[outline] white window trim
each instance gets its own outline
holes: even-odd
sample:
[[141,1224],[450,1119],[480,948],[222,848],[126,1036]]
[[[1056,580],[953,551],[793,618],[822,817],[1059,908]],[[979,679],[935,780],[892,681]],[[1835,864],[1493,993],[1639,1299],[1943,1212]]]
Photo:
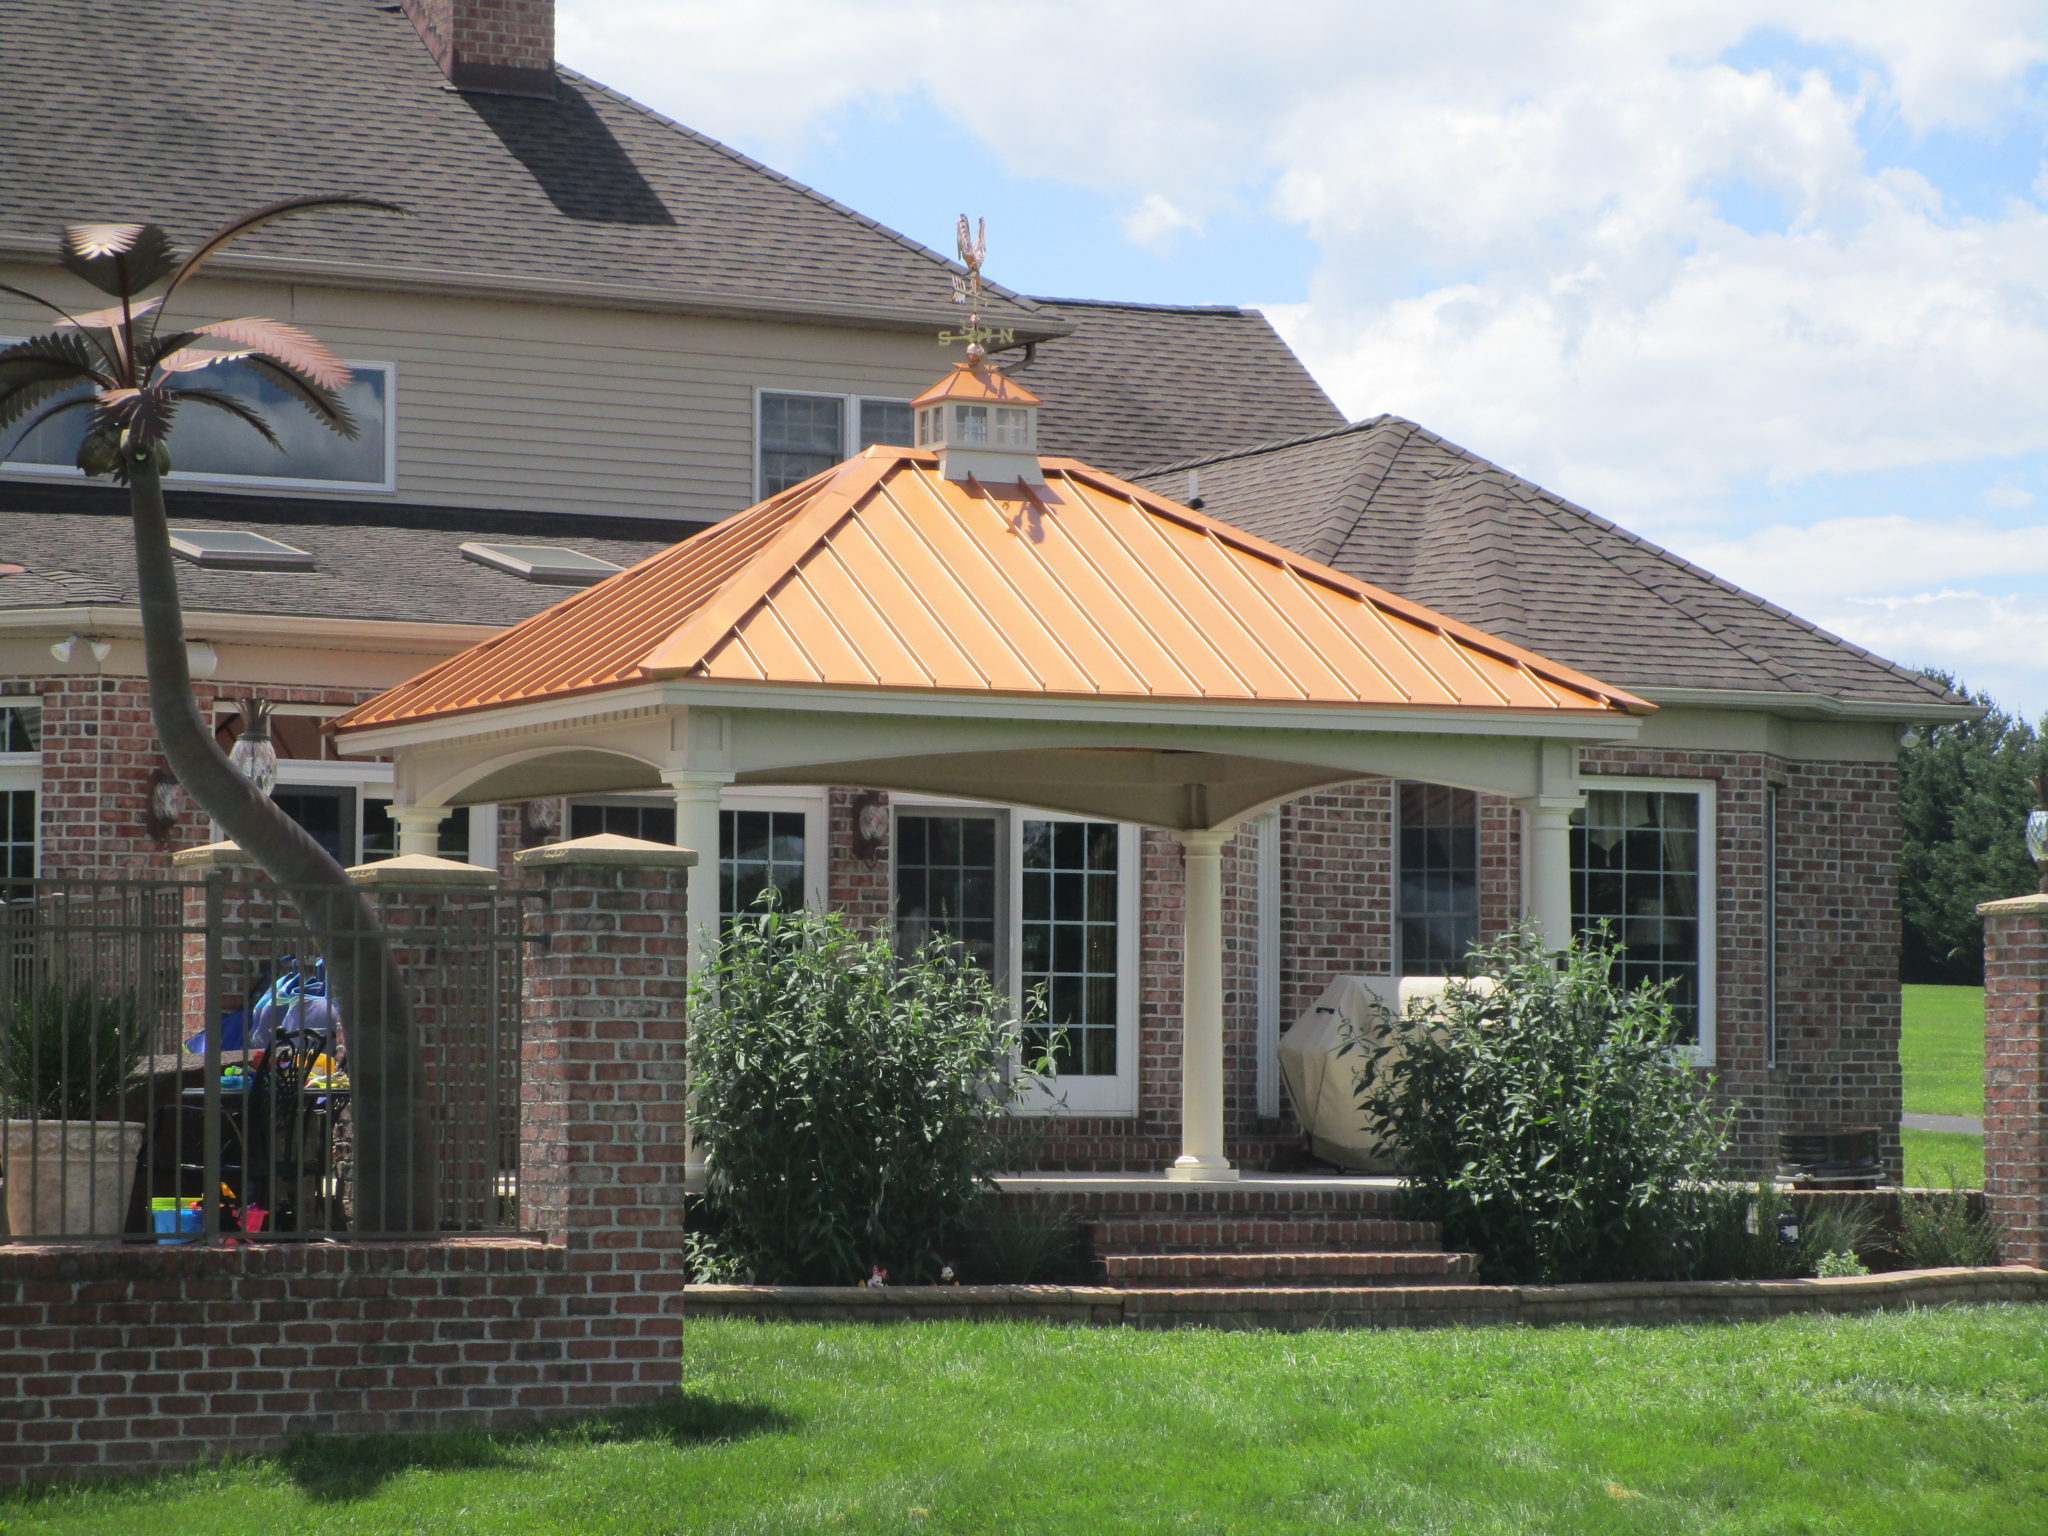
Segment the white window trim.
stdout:
[[1652,778],[1630,775],[1581,775],[1580,784],[1585,790],[1687,793],[1697,797],[1700,847],[1698,943],[1700,952],[1699,971],[1698,1035],[1696,1043],[1683,1048],[1687,1059],[1697,1066],[1712,1067],[1717,1060],[1719,955],[1718,950],[1718,781],[1711,779]]
[[817,399],[836,399],[842,403],[841,423],[842,427],[839,458],[842,462],[860,451],[856,446],[859,428],[859,408],[866,401],[909,407],[910,398],[864,392],[844,393],[826,390],[781,387],[772,385],[756,385],[753,389],[750,480],[752,491],[751,504],[761,501],[768,493],[763,490],[761,469],[762,443],[762,400],[766,394]]
[[[396,363],[344,360],[352,372],[381,372],[385,377],[385,425],[382,477],[379,482],[203,472],[174,470],[163,479],[167,485],[221,485],[271,489],[355,492],[365,494],[393,494],[396,490],[396,461],[398,374]],[[0,464],[5,474],[52,478],[86,479],[84,473],[74,465],[22,463],[10,460]],[[1,346],[21,338],[0,338]]]
[[34,796],[33,821],[36,831],[34,842],[34,874],[41,875],[41,774],[42,762],[40,752],[0,753],[0,792],[28,792]]
[[822,788],[767,786],[720,792],[720,810],[800,812],[804,815],[804,886],[806,905],[820,911],[827,906],[829,862],[828,792]]
[[[1140,932],[1142,881],[1142,827],[1118,822],[1118,933],[1117,1074],[1053,1079],[1046,1092],[1024,1096],[1013,1110],[1020,1115],[1056,1117],[1127,1117],[1137,1114],[1139,1015],[1142,992]],[[951,797],[894,795],[891,806],[892,830],[889,845],[889,898],[893,917],[897,881],[894,818],[899,813],[994,812],[1005,868],[999,871],[999,902],[997,914],[999,986],[1005,990],[1013,1006],[1021,1011],[1023,999],[1021,968],[1022,825],[1024,821],[1091,822],[1109,818],[1074,815]]]

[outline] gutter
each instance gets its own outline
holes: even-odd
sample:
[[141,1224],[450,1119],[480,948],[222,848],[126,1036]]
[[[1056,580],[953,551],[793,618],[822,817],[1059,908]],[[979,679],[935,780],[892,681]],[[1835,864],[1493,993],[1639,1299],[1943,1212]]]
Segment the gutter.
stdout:
[[1661,706],[1763,711],[1793,718],[1929,725],[1964,722],[1979,718],[1985,712],[1980,705],[1949,704],[1930,698],[1926,703],[1847,700],[1816,693],[1643,686],[1631,690],[1640,697]]
[[[209,276],[234,276],[256,281],[313,283],[404,292],[683,314],[706,317],[932,333],[956,318],[937,307],[810,302],[798,299],[758,300],[655,284],[618,283],[300,258],[221,256],[208,263]],[[0,256],[42,267],[52,266],[49,239],[0,232]],[[1073,334],[1078,325],[1065,319],[1022,315],[1009,325],[1026,341]]]
[[[506,625],[432,622],[188,610],[185,615],[188,642],[231,640],[236,642],[332,649],[339,643],[355,649],[390,649],[448,655],[502,632]],[[45,632],[140,637],[143,625],[139,607],[101,603],[0,610],[0,634]]]

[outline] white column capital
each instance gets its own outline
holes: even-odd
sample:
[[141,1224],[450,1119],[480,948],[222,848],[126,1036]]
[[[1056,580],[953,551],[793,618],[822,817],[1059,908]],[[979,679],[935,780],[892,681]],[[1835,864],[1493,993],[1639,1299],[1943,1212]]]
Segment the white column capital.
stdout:
[[1532,817],[1568,817],[1574,812],[1584,809],[1587,803],[1586,796],[1582,793],[1567,794],[1546,794],[1522,798],[1514,803]]
[[440,824],[450,813],[450,807],[434,805],[415,805],[394,803],[387,812],[398,830],[398,855],[438,857]]
[[1169,835],[1183,846],[1190,856],[1217,856],[1236,834],[1237,828],[1233,826],[1225,828],[1191,829],[1172,830]]
[[736,775],[730,771],[685,768],[660,771],[660,776],[664,784],[679,795],[702,795],[708,792],[713,794],[734,782]]

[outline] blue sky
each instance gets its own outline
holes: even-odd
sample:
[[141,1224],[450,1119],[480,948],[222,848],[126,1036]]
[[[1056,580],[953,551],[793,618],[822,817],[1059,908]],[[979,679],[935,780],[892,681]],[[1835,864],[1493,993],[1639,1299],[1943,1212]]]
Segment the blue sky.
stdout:
[[1900,662],[1945,667],[2032,717],[2048,711],[2048,9],[2032,0],[1952,0],[1941,8],[1886,0],[1551,0],[1544,6],[1461,0],[1420,7],[1363,0],[950,0],[792,0],[772,9],[679,0],[565,0],[560,48],[565,60],[928,244],[943,247],[961,210],[989,219],[992,276],[1036,294],[1263,306],[1348,414],[1403,413]]

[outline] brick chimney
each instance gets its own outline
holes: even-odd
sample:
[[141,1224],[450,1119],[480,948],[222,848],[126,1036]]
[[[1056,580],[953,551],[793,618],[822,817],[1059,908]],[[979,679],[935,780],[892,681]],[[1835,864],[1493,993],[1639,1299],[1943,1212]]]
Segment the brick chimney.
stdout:
[[449,81],[459,90],[536,97],[554,96],[554,0],[403,0],[404,9]]

